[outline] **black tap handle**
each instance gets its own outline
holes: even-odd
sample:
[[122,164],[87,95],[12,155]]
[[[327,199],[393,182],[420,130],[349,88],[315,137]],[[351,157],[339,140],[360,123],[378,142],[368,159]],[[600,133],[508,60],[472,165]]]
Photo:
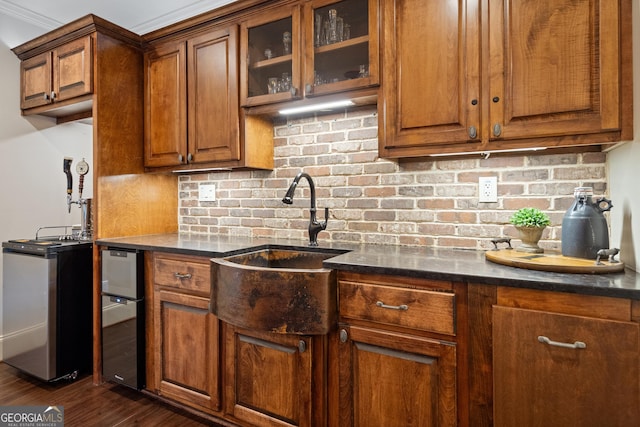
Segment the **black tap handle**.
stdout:
[[323,230],[326,229],[329,215],[329,209],[330,208],[326,207],[325,208],[324,222],[322,224],[322,228]]
[[71,172],[71,168],[72,158],[64,158],[63,165],[63,170],[66,175],[67,179],[67,194],[71,196],[73,189],[73,178]]

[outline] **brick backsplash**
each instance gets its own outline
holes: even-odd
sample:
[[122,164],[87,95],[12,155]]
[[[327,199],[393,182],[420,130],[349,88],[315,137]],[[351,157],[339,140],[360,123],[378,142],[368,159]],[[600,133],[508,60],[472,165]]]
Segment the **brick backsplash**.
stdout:
[[[560,227],[564,213],[573,202],[573,189],[577,186],[593,186],[595,196],[606,194],[606,154],[598,152],[481,158],[400,162],[382,159],[377,156],[377,117],[375,107],[360,107],[340,113],[284,120],[278,118],[274,123],[274,144],[275,166],[273,171],[242,171],[199,173],[179,176],[179,232],[297,239],[306,240],[309,214],[309,193],[306,179],[300,182],[292,205],[285,205],[281,201],[294,176],[303,169],[312,176],[315,184],[319,219],[324,218],[324,207],[331,208],[327,230],[320,233],[319,241],[341,241],[354,243],[431,246],[482,249],[490,248],[492,237],[513,237],[517,246],[516,231],[508,222],[513,211],[522,207],[538,207],[550,215],[552,222],[543,235],[541,246],[548,249],[560,249]],[[499,201],[495,203],[478,203],[479,176],[497,176]],[[215,184],[217,201],[198,202],[198,185],[203,182]]]

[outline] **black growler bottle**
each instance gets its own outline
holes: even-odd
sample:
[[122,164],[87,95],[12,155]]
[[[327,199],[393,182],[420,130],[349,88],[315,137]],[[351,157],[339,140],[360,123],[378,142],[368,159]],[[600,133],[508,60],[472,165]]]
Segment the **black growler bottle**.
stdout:
[[593,191],[592,187],[577,187],[574,191],[575,200],[573,204],[567,211],[563,217],[561,239],[562,255],[566,256],[590,259],[596,259],[598,249],[609,249],[608,225],[603,213],[610,210],[613,206],[610,200],[603,197],[594,202],[592,201]]

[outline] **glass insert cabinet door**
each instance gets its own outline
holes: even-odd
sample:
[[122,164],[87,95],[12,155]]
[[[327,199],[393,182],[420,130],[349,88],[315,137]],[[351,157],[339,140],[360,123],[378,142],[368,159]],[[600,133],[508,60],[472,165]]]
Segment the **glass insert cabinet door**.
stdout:
[[378,85],[379,54],[378,49],[378,0],[315,0],[290,5],[271,8],[241,23],[241,104],[246,107],[297,100],[302,98],[337,93]]
[[378,84],[378,0],[346,0],[337,2],[329,0],[317,0],[308,3],[304,13],[307,32],[305,40],[305,50],[314,54],[305,56],[311,60],[305,67],[305,97],[332,93],[371,86]]
[[267,11],[259,16],[241,23],[241,101],[243,106],[252,106],[297,99],[303,96],[300,89],[301,69],[301,56],[300,5],[295,5]]

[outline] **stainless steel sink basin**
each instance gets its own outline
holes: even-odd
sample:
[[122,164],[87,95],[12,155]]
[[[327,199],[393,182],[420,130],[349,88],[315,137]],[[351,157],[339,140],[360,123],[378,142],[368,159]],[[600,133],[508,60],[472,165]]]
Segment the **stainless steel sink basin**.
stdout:
[[322,261],[344,252],[331,251],[279,249],[270,248],[233,256],[211,260],[212,287],[210,309],[220,319],[233,325],[255,330],[283,333],[312,335],[328,333],[337,320],[336,275],[334,270],[322,268]]

